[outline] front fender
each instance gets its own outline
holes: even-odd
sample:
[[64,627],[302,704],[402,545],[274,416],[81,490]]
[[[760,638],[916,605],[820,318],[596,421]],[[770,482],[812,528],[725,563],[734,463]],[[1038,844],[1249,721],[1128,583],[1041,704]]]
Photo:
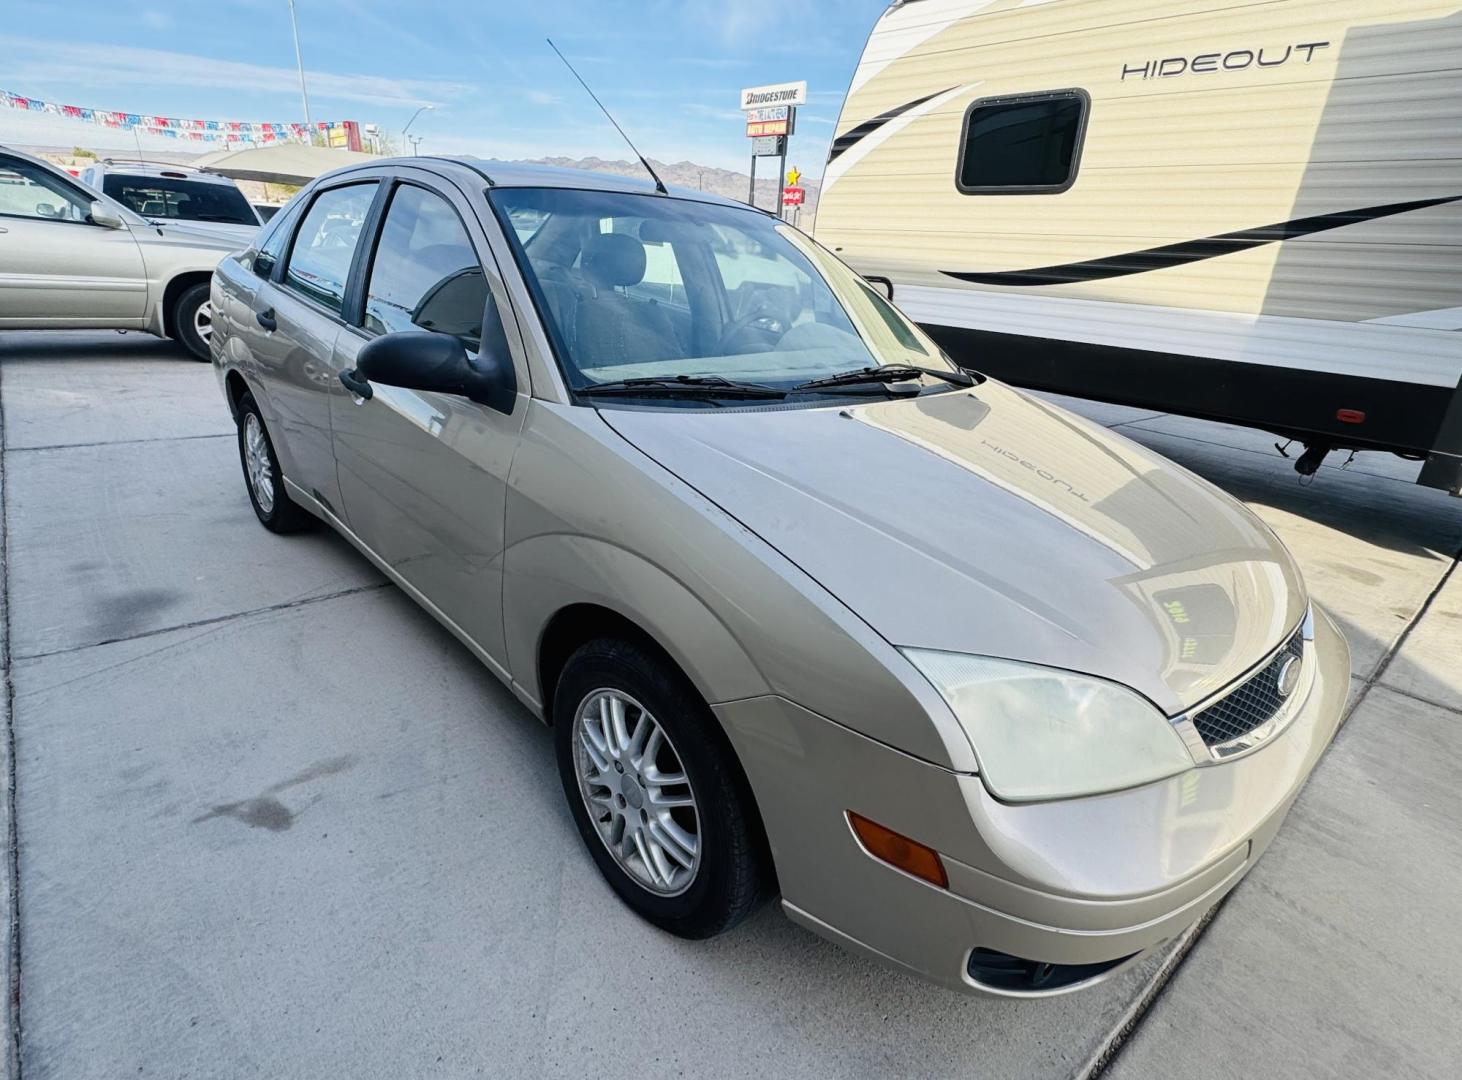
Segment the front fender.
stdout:
[[709,704],[768,694],[769,682],[729,630],[694,593],[665,570],[641,556],[605,540],[561,533],[532,536],[510,547],[505,554],[504,615],[509,666],[518,689],[540,707],[544,698],[537,671],[538,648],[551,619],[560,611],[572,605],[594,604],[629,620],[656,641],[671,656]]

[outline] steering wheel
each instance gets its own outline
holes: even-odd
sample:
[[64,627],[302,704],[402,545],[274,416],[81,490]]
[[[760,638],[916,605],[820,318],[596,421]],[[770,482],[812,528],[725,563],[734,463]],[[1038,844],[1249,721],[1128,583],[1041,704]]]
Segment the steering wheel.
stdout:
[[747,313],[731,321],[724,329],[718,339],[716,349],[717,353],[725,353],[728,347],[740,333],[750,328],[755,327],[766,332],[779,335],[785,333],[787,329],[783,319],[768,309],[765,304],[760,304]]

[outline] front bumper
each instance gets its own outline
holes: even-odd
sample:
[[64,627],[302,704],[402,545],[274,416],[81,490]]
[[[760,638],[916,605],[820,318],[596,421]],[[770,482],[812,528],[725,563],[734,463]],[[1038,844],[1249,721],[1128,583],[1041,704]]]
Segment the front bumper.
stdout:
[[[1167,780],[1107,795],[1035,804],[1008,804],[992,799],[977,776],[946,770],[876,742],[781,698],[764,696],[715,706],[751,782],[771,846],[787,914],[802,925],[857,951],[965,992],[1045,996],[1080,988],[1113,974],[1129,961],[1179,935],[1234,886],[1262,854],[1338,726],[1349,690],[1349,649],[1333,622],[1316,608],[1314,650],[1318,668],[1308,696],[1292,722],[1256,753],[1184,772]],[[861,849],[846,820],[849,809],[933,848],[941,854],[950,883],[944,890],[876,860]],[[1046,991],[1003,990],[971,978],[968,960],[976,948],[1055,965],[1104,965],[1101,973]]]

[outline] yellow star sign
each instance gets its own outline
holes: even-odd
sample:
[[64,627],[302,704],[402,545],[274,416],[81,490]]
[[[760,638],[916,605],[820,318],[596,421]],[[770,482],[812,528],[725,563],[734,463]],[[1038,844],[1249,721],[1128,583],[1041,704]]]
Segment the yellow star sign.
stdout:
[[791,187],[798,187],[802,173],[794,166],[787,172],[787,181],[786,186]]

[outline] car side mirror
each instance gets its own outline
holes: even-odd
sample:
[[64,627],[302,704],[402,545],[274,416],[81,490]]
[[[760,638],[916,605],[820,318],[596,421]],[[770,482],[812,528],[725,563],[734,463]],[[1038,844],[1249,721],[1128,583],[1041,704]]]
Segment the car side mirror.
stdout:
[[110,206],[99,200],[93,200],[90,205],[88,215],[88,220],[95,225],[111,229],[119,229],[123,227],[123,221]]
[[510,360],[506,357],[470,356],[459,338],[447,334],[425,331],[400,331],[378,337],[363,346],[357,356],[355,369],[341,372],[339,379],[353,394],[368,400],[372,395],[370,383],[463,396],[506,414],[512,413],[516,391],[516,377]]

